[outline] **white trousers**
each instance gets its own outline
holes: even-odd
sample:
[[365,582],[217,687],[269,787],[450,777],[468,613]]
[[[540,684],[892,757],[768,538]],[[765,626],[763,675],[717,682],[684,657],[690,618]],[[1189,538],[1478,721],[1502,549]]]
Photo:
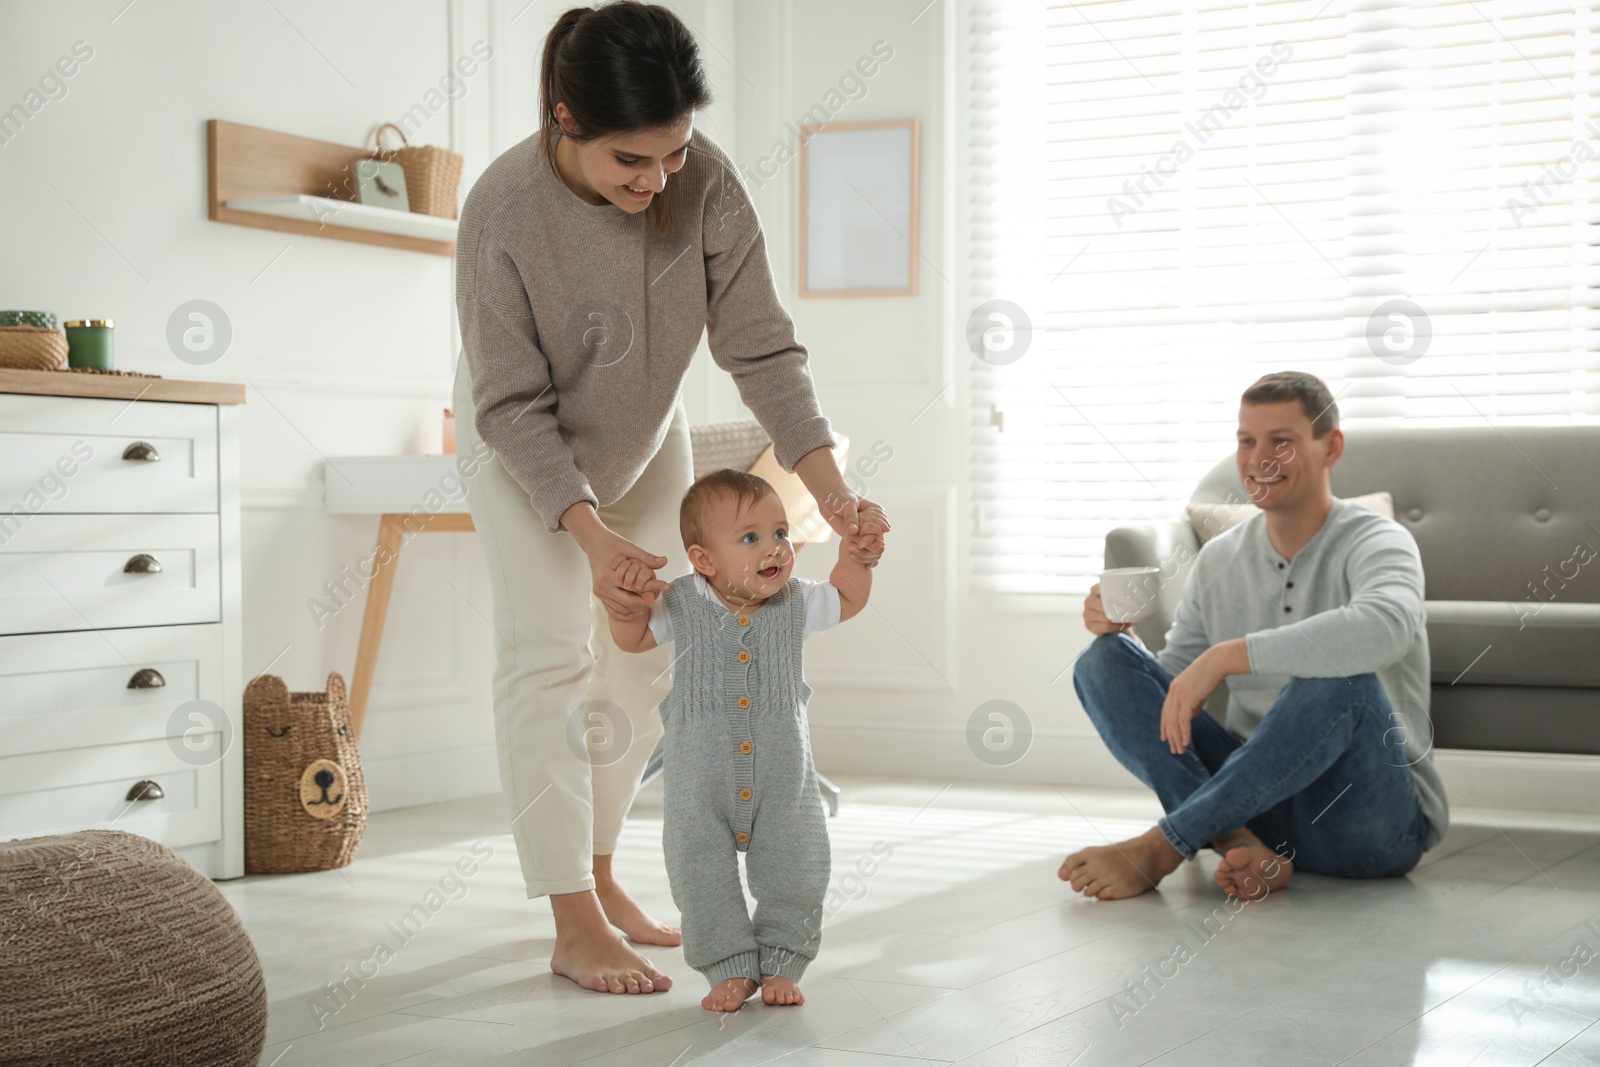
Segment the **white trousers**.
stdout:
[[[485,558],[493,595],[496,654],[493,700],[501,784],[529,897],[593,890],[592,857],[613,853],[645,766],[663,731],[657,708],[670,689],[668,646],[642,654],[623,653],[611,642],[605,609],[593,595],[588,560],[570,533],[549,534],[523,488],[497,461],[489,461],[468,481],[467,502]],[[670,562],[658,575],[666,581],[689,570],[678,527],[679,503],[692,481],[693,466],[687,417],[680,399],[663,445],[628,494],[598,512],[608,528]],[[478,445],[468,363],[461,358],[453,391],[458,453],[470,454]]]

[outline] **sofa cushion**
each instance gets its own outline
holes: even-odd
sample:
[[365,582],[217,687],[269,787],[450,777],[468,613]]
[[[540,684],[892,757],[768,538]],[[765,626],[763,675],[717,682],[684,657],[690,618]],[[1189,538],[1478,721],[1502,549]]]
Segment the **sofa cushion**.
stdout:
[[[1237,504],[1219,503],[1191,503],[1185,507],[1188,518],[1202,544],[1219,534],[1247,520],[1260,510],[1252,503]],[[1390,519],[1394,518],[1393,500],[1390,493],[1382,491],[1349,498],[1348,502],[1362,505]]]
[[[1439,600],[1521,602],[1537,589],[1559,589],[1558,601],[1600,604],[1600,568],[1589,564],[1575,582],[1571,577],[1574,566],[1600,547],[1600,528],[1591,505],[1600,495],[1600,422],[1593,425],[1529,426],[1369,426],[1347,431],[1345,454],[1331,472],[1333,494],[1347,499],[1381,490],[1392,493],[1396,518],[1416,539],[1423,561],[1428,595]],[[1238,476],[1235,451],[1229,448],[1195,489],[1192,502],[1250,502]]]
[[1600,604],[1574,603],[1428,601],[1426,605],[1432,680],[1437,684],[1600,688]]
[[1464,679],[1459,685],[1435,684],[1432,688],[1430,713],[1434,748],[1589,755],[1600,754],[1600,715],[1593,714],[1594,691],[1577,688],[1490,686],[1467,686]]

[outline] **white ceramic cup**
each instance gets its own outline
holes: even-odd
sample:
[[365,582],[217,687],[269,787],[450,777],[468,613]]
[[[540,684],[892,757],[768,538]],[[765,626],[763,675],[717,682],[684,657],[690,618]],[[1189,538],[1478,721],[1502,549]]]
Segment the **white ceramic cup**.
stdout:
[[1159,568],[1151,566],[1108,569],[1100,575],[1100,591],[1104,611],[1108,619],[1115,623],[1130,623],[1144,620],[1154,612],[1160,581]]

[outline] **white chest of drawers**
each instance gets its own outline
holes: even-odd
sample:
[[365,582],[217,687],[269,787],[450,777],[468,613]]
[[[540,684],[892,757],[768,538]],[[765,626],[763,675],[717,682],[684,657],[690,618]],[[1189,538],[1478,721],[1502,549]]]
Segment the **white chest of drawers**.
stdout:
[[243,874],[238,416],[244,388],[227,384],[0,369],[0,840],[90,828],[121,829],[161,841],[216,879]]

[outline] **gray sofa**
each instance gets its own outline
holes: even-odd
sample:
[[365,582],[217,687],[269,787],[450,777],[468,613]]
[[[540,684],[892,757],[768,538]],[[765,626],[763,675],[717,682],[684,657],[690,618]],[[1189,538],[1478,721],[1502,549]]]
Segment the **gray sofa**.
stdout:
[[[1393,497],[1396,519],[1410,531],[1419,545],[1425,573],[1435,747],[1444,748],[1600,755],[1600,426],[1463,428],[1392,428],[1346,431],[1347,450],[1332,472],[1332,492],[1343,498],[1387,490]],[[1181,515],[1174,522],[1116,528],[1106,537],[1106,567],[1163,566],[1153,615],[1134,629],[1152,651],[1162,648],[1188,569],[1201,541]],[[1196,503],[1248,502],[1230,454],[1203,479],[1191,498]],[[1208,702],[1207,711],[1220,717],[1226,699],[1225,686]]]

